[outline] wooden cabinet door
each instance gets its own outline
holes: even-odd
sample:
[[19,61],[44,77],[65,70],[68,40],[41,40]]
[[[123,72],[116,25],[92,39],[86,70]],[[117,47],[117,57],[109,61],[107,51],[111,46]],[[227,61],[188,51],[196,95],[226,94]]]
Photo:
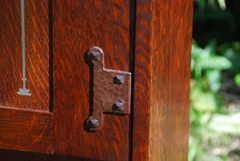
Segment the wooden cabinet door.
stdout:
[[[52,69],[50,69],[49,24],[49,5],[47,1],[26,1],[24,8],[24,12],[22,12],[21,4],[21,0],[6,1],[8,0],[1,0],[0,11],[0,31],[1,35],[0,46],[0,60],[1,64],[0,69],[0,145],[1,148],[29,151],[33,151],[45,153],[52,153],[53,128],[52,125],[53,122],[51,104],[52,100],[51,95],[52,83],[50,83],[51,79]],[[22,45],[22,24],[22,18],[21,13],[24,13],[25,21],[25,44],[23,49]],[[26,70],[22,69],[25,64]],[[22,60],[23,55],[26,61]]]
[[[56,160],[68,161],[83,160],[120,160],[124,161],[131,160],[187,160],[188,128],[188,104],[190,73],[190,56],[192,12],[192,0],[147,0],[41,0],[25,0],[25,64],[22,59],[21,10],[20,0],[0,0],[0,63],[0,148],[9,150],[0,150],[0,160],[17,160],[21,161]],[[128,71],[132,73],[131,115],[118,115],[104,112],[104,125],[98,132],[89,132],[85,122],[92,113],[93,95],[92,72],[85,54],[92,46],[100,46],[105,54],[105,68],[110,69]],[[32,96],[23,96],[18,94],[19,88],[23,88],[23,80],[26,82],[26,87]],[[26,81],[23,77],[23,64],[26,68]]]
[[[15,0],[11,1],[1,0],[1,13],[0,17],[1,25],[1,55],[0,59],[1,63],[0,110],[0,147],[6,149],[54,154],[75,156],[85,158],[105,160],[128,160],[130,151],[130,126],[129,115],[124,115],[104,114],[104,124],[100,131],[94,132],[89,132],[86,127],[86,121],[92,113],[91,108],[92,94],[91,73],[90,67],[86,60],[86,51],[93,46],[100,46],[103,50],[105,54],[105,67],[110,69],[131,71],[133,52],[132,46],[134,38],[130,33],[133,29],[133,23],[131,18],[135,10],[130,10],[132,2],[123,0],[101,1],[51,1],[25,0],[24,8],[25,28],[25,62],[23,60],[21,26],[22,17],[20,8],[22,0]],[[25,82],[31,96],[18,94],[19,88],[23,88],[23,82]],[[26,71],[26,75],[23,79],[23,65],[25,65]]]
[[130,149],[130,122],[129,115],[104,114],[104,124],[101,130],[93,133],[86,131],[85,122],[91,114],[91,101],[92,94],[91,71],[86,59],[86,52],[93,46],[97,46],[101,47],[105,54],[105,68],[118,70],[131,71],[133,52],[131,46],[133,38],[130,32],[132,29],[131,15],[134,11],[130,10],[132,4],[130,0],[121,0],[101,1],[97,0],[79,1],[76,0],[63,2],[55,0],[53,3],[53,41],[54,45],[53,50],[54,87],[53,104],[54,143],[53,147],[56,154],[78,156],[85,158],[109,160],[128,160]]

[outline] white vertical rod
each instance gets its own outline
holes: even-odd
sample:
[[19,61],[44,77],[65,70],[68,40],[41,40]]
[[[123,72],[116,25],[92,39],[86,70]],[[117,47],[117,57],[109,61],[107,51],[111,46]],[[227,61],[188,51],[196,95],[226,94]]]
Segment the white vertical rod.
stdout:
[[26,79],[26,69],[25,65],[26,67],[25,52],[25,23],[24,8],[24,0],[21,0],[21,16],[22,32],[22,75],[23,73],[22,77],[23,75],[22,81],[23,79],[23,88],[26,88],[26,81],[25,83]]
[[21,27],[22,35],[22,74],[23,88],[21,88],[20,87],[19,92],[16,93],[20,95],[31,96],[31,94],[27,88],[26,90],[26,65],[25,50],[25,23],[24,8],[24,0],[21,0],[21,23],[22,29]]

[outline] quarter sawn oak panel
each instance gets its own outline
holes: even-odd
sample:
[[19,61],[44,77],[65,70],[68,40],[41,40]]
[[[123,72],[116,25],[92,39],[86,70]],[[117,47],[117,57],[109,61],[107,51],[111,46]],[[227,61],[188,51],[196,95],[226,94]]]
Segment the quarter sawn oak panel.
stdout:
[[53,26],[54,59],[54,106],[53,112],[54,120],[54,150],[56,154],[78,156],[85,158],[108,160],[121,160],[125,161],[129,160],[130,147],[129,146],[130,131],[129,122],[129,115],[104,114],[104,124],[100,131],[93,133],[86,131],[86,121],[91,114],[91,106],[92,88],[90,70],[86,56],[86,51],[93,46],[99,46],[105,52],[105,67],[111,69],[129,71],[130,67],[129,64],[131,55],[130,40],[130,0],[102,0],[80,1],[75,0],[67,1],[61,1],[53,0],[53,17],[54,21]]
[[1,32],[0,41],[0,90],[0,106],[14,107],[24,109],[29,109],[49,111],[49,40],[49,2],[46,0],[25,0],[25,33],[26,65],[26,75],[27,79],[26,83],[27,89],[29,89],[32,96],[21,96],[16,93],[20,90],[18,89],[23,87],[22,80],[22,61],[21,14],[20,0],[0,0],[0,34]]

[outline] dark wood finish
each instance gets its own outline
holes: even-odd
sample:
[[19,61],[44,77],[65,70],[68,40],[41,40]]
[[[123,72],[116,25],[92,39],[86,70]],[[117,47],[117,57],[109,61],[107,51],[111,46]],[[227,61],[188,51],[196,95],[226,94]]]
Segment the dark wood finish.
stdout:
[[94,133],[90,133],[86,131],[86,121],[92,112],[91,109],[92,86],[91,81],[90,68],[85,58],[85,52],[93,46],[98,46],[102,48],[105,54],[105,67],[111,69],[129,71],[130,67],[129,64],[132,52],[130,45],[131,41],[130,34],[130,0],[103,0],[79,1],[75,0],[67,1],[63,1],[53,0],[53,26],[54,60],[54,100],[53,104],[54,128],[54,150],[56,154],[78,156],[85,158],[108,160],[121,160],[125,161],[129,160],[130,146],[130,138],[129,115],[124,115],[104,114],[104,125],[101,130]]
[[0,149],[0,160],[3,161],[95,161],[93,160],[80,158],[68,156],[52,155],[48,154],[36,153],[23,152],[19,151],[7,150]]
[[[26,27],[27,87],[32,93],[31,97],[20,96],[15,93],[22,87],[21,74],[21,39],[20,0],[0,0],[0,25],[1,36],[0,47],[0,85],[0,148],[36,152],[40,153],[30,153],[4,150],[0,150],[0,160],[36,161],[41,160],[63,160],[74,161],[83,158],[95,160],[120,160],[124,161],[131,160],[155,160],[170,161],[175,160],[180,161],[187,160],[189,123],[188,118],[189,103],[190,67],[191,30],[192,18],[192,0],[110,0],[68,0],[64,1],[52,0],[27,0],[25,9]],[[132,117],[127,115],[104,114],[104,125],[98,132],[88,132],[86,125],[86,121],[92,113],[93,103],[93,74],[85,53],[93,46],[98,46],[102,48],[105,54],[105,68],[110,69],[129,71],[133,73]],[[75,157],[63,157],[59,155],[66,155]],[[56,155],[38,154],[47,153]]]
[[134,82],[133,137],[133,145],[132,160],[176,161],[182,161],[187,160],[188,144],[189,116],[188,118],[189,104],[190,68],[190,55],[192,24],[192,0],[160,0],[156,1],[152,0],[136,0],[136,35]]
[[25,3],[25,27],[26,49],[26,65],[27,87],[32,95],[33,96],[19,96],[17,93],[22,86],[22,53],[21,30],[21,19],[20,0],[0,0],[0,30],[1,34],[0,41],[0,79],[0,106],[15,107],[25,109],[31,109],[49,111],[49,40],[49,7],[47,0],[42,1],[36,0],[27,0]]
[[15,109],[3,107],[0,107],[0,147],[6,149],[37,152],[53,154],[52,139],[52,113],[46,112],[42,112],[29,110]]

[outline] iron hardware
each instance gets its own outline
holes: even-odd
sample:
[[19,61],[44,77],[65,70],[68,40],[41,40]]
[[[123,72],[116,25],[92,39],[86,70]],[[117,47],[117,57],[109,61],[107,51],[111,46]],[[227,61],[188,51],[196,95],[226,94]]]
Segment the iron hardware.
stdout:
[[130,114],[130,109],[131,87],[131,73],[129,72],[109,69],[105,69],[104,58],[104,54],[101,48],[94,46],[87,52],[87,54],[92,63],[93,67],[93,107],[92,116],[89,117],[87,121],[88,128],[92,131],[98,131],[103,126],[104,118],[103,112],[118,114]]

